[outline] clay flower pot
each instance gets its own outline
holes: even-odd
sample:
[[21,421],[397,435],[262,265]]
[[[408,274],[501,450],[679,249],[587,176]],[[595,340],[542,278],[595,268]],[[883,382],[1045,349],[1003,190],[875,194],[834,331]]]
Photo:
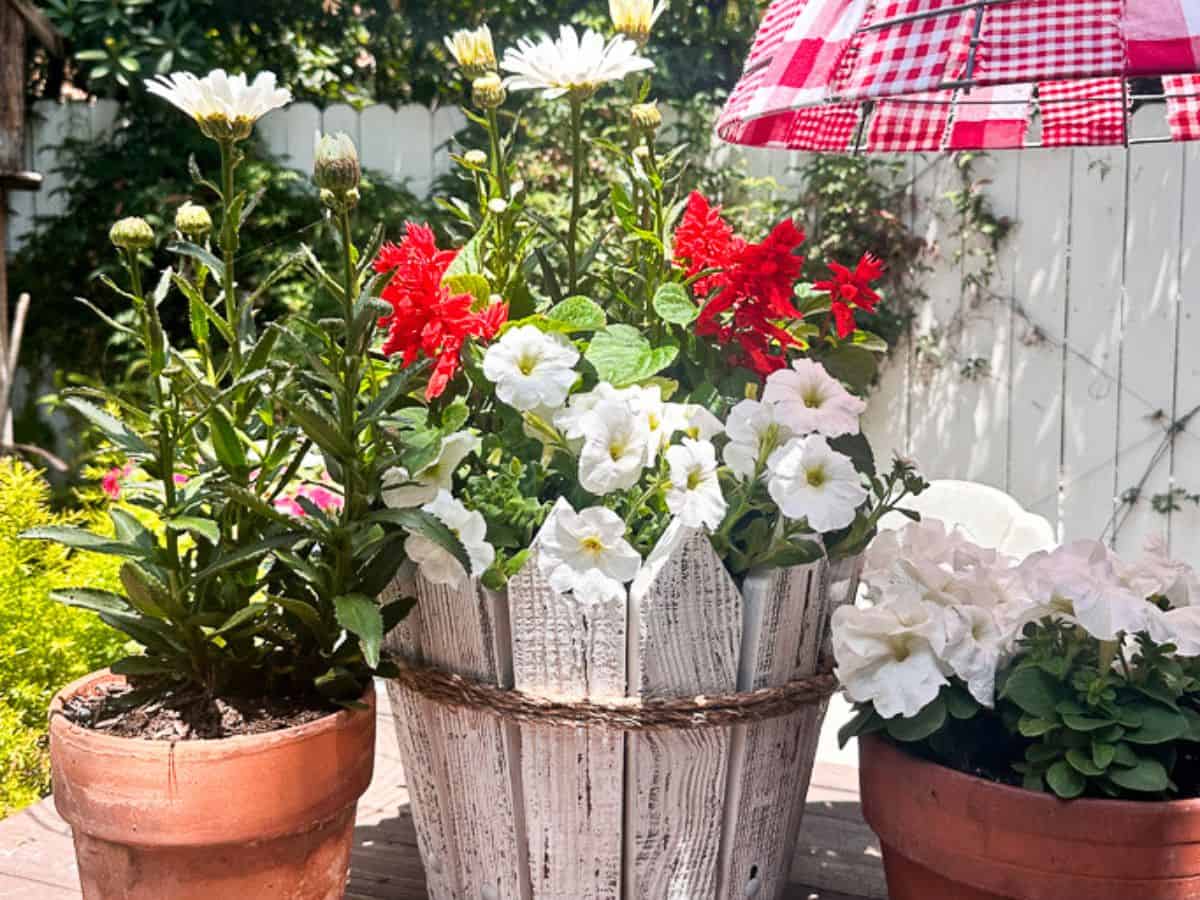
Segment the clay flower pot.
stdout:
[[1157,803],[1085,799],[1065,802],[1048,795],[1000,785],[921,760],[874,736],[861,740],[861,794],[864,817],[881,839],[890,900],[1148,900],[1195,900],[1200,897],[1200,799]]
[[362,697],[370,710],[337,712],[314,722],[261,735],[173,743],[108,736],[77,726],[61,714],[63,701],[121,679],[103,671],[71,684],[58,694],[51,707],[50,738],[55,805],[72,828],[85,900],[212,900],[216,898],[270,898],[274,900],[336,900],[343,896],[349,865],[356,804],[372,778],[375,722],[373,686]]

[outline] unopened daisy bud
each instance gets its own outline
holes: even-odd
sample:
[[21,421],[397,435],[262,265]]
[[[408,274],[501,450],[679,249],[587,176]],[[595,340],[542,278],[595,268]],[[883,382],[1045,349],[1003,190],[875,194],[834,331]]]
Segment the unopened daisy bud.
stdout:
[[111,227],[109,235],[111,243],[119,249],[132,250],[144,250],[153,246],[155,242],[154,232],[148,223],[140,217],[130,217],[119,220]]
[[319,194],[322,205],[336,213],[345,212],[357,206],[360,200],[360,194],[357,188],[342,192],[337,192],[327,189],[322,189]]
[[662,123],[662,116],[656,102],[635,104],[631,109],[631,118],[633,126],[640,131],[653,135],[658,130]]
[[504,104],[507,94],[500,76],[493,72],[475,79],[472,86],[472,100],[474,105],[482,109],[488,110],[497,108]]
[[487,165],[488,159],[486,152],[476,149],[465,152],[463,158],[463,162],[468,168],[481,169]]
[[609,0],[610,15],[616,30],[642,46],[646,44],[655,23],[665,10],[667,5],[665,0]]
[[180,206],[176,213],[175,220],[175,227],[182,235],[195,242],[200,242],[212,231],[213,223],[210,215],[207,209],[189,201]]
[[361,180],[361,166],[354,142],[347,134],[339,133],[332,135],[319,135],[315,145],[314,181],[319,188],[331,191],[337,196],[357,188]]
[[494,198],[489,200],[487,206],[489,211],[496,215],[503,214],[508,208],[508,202],[502,198]]
[[490,30],[486,24],[475,30],[460,30],[444,38],[445,45],[467,78],[474,80],[487,73],[496,70],[496,57]]
[[644,162],[650,158],[650,148],[644,145],[639,145],[633,149],[633,156]]

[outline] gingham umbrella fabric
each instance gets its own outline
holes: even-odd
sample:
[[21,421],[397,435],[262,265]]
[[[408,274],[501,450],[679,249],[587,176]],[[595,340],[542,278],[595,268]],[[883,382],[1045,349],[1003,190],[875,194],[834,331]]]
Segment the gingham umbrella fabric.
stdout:
[[[823,151],[924,151],[1120,144],[1152,140],[1200,140],[1200,15],[1200,0],[774,0],[765,15],[742,76],[717,124],[724,140],[747,145]],[[1130,138],[1132,109],[1150,106],[1162,110],[1160,136]]]

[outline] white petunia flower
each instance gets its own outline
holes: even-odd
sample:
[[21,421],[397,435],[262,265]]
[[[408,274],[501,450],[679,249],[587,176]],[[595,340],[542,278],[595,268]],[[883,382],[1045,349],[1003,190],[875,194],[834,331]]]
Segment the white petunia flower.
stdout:
[[506,79],[506,86],[513,90],[542,90],[544,98],[551,99],[570,94],[578,99],[593,95],[604,83],[623,80],[628,74],[653,68],[653,62],[638,55],[638,43],[625,37],[616,37],[606,42],[602,35],[589,29],[580,37],[573,27],[564,25],[560,29],[557,41],[547,36],[536,42],[528,38],[520,39],[516,49],[507,49],[500,67],[511,76]]
[[666,496],[667,508],[689,528],[705,527],[714,530],[720,526],[727,508],[717,473],[718,468],[715,449],[710,442],[684,438],[682,445],[670,447],[666,452],[671,484]]
[[741,478],[748,479],[754,477],[760,460],[764,462],[776,449],[786,443],[792,436],[791,430],[777,421],[772,407],[760,401],[747,399],[740,402],[731,410],[724,428],[730,439],[724,450],[724,460],[731,470]]
[[708,441],[725,432],[725,426],[715,415],[706,408],[697,404],[688,403],[686,404],[670,404],[669,416],[673,419],[674,431],[681,432],[692,439]]
[[1114,559],[1118,576],[1123,583],[1136,593],[1144,597],[1163,596],[1174,610],[1200,604],[1200,578],[1194,568],[1186,563],[1170,559],[1164,538],[1160,536],[1152,539],[1147,543],[1143,557],[1130,565]]
[[618,401],[604,401],[590,411],[584,421],[584,441],[579,460],[579,480],[584,489],[598,496],[633,487],[639,479],[650,458],[650,433],[646,419],[632,408],[631,404]]
[[616,31],[632,39],[640,46],[645,44],[655,23],[667,8],[667,0],[609,0],[610,16]]
[[992,611],[979,606],[964,604],[950,607],[946,610],[947,643],[943,655],[944,661],[951,671],[963,681],[976,701],[989,708],[994,707],[996,673],[1002,656],[1010,644],[1010,634],[998,620]]
[[1048,552],[1035,552],[1017,568],[1014,586],[1023,592],[1030,605],[1024,621],[1035,621],[1046,616],[1074,621],[1099,641],[1113,641],[1120,633],[1134,634],[1150,627],[1160,613],[1146,598],[1129,589],[1119,578],[1111,551],[1099,541],[1079,541]]
[[464,430],[447,436],[443,441],[437,457],[414,475],[402,467],[391,468],[383,476],[382,495],[385,505],[394,508],[414,508],[434,500],[441,491],[451,489],[454,474],[467,456],[479,450],[482,441],[476,436]]
[[625,585],[636,577],[641,565],[641,557],[625,538],[625,524],[614,511],[600,507],[593,507],[577,513],[563,501],[551,515],[539,536],[538,551],[538,568],[558,593],[572,593],[580,603],[591,604],[626,599]]
[[165,99],[192,117],[208,137],[218,141],[246,139],[257,120],[272,110],[287,105],[293,99],[289,90],[277,86],[276,76],[270,72],[259,73],[251,84],[243,74],[230,75],[218,68],[201,79],[190,73],[160,75],[145,82],[148,92]]
[[501,401],[521,411],[532,410],[541,406],[557,407],[563,404],[577,376],[573,368],[579,359],[579,352],[563,335],[545,333],[534,326],[525,325],[510,330],[488,348],[483,361],[483,370],[486,377],[496,384],[496,393]]
[[773,453],[768,461],[769,477],[767,490],[785,517],[795,520],[805,519],[813,530],[820,533],[832,532],[848,526],[854,521],[857,509],[867,498],[861,477],[848,457],[833,450],[823,436],[813,435],[806,438],[794,438]]
[[909,600],[900,600],[884,606],[867,609],[841,605],[832,615],[832,641],[837,664],[836,675],[852,701],[872,704],[882,718],[915,716],[938,696],[941,687],[947,683],[947,667],[940,657],[946,646],[945,611],[935,606]]
[[856,434],[860,431],[859,418],[867,407],[864,401],[852,395],[818,363],[807,359],[797,359],[791,369],[779,370],[768,377],[763,396],[764,401],[775,406],[775,417],[798,435],[818,433],[828,437]]
[[601,382],[592,390],[571,396],[567,406],[555,413],[553,423],[570,441],[582,441],[587,434],[587,417],[597,406],[606,401],[612,401],[629,404],[639,395],[640,389],[636,387],[617,389],[607,382]]
[[[481,513],[469,510],[447,491],[441,491],[433,501],[424,505],[422,509],[438,518],[457,536],[464,546],[471,564],[470,576],[479,577],[490,567],[495,557],[494,547],[486,541],[486,521]],[[459,587],[467,581],[468,574],[456,557],[440,545],[417,533],[410,533],[405,542],[405,551],[409,558],[417,564],[422,575],[433,583]]]

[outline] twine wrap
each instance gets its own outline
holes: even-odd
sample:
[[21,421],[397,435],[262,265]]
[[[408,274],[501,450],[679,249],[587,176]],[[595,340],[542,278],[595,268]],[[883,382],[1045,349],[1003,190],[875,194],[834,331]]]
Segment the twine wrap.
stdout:
[[406,688],[439,705],[476,710],[507,720],[527,724],[563,727],[601,727],[630,732],[724,727],[782,717],[828,698],[837,689],[837,681],[830,668],[825,666],[816,674],[791,681],[783,685],[748,692],[703,696],[595,703],[584,700],[559,700],[536,696],[463,677],[437,668],[398,661],[399,671],[392,679]]

